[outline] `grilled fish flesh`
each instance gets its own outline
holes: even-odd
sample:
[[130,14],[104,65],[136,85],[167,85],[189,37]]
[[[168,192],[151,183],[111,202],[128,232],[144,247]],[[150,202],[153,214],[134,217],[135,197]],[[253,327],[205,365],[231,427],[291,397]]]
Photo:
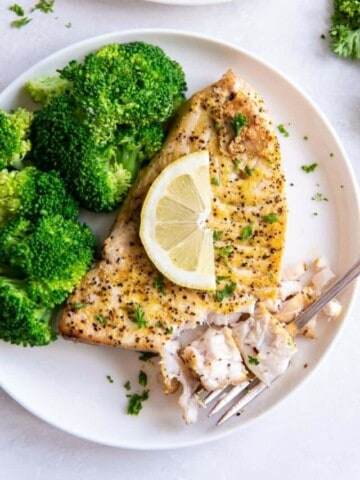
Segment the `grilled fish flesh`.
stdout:
[[[162,149],[140,175],[121,208],[103,249],[102,260],[93,267],[68,299],[60,321],[59,329],[64,336],[84,342],[157,352],[161,355],[161,369],[164,380],[164,392],[169,393],[175,391],[180,381],[184,386],[184,393],[180,400],[185,407],[185,418],[189,423],[195,416],[190,413],[189,376],[185,366],[178,353],[181,346],[178,339],[180,333],[206,323],[225,326],[233,324],[244,314],[253,314],[257,302],[277,298],[287,213],[279,147],[272,122],[262,99],[252,87],[229,70],[219,81],[197,93],[184,104]],[[140,214],[142,203],[151,184],[166,165],[184,155],[206,149],[210,156],[210,178],[217,178],[213,185],[212,212],[207,225],[214,230],[215,268],[218,283],[216,293],[187,289],[173,284],[165,278],[159,287],[159,274],[147,256],[139,238]],[[239,129],[236,123],[239,118],[245,121]],[[136,314],[140,310],[142,322],[137,321]]]

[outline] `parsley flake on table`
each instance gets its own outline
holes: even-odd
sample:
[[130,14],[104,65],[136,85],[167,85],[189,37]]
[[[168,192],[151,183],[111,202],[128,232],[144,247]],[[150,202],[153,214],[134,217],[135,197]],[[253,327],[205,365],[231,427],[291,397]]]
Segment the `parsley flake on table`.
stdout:
[[36,3],[32,9],[32,11],[39,10],[44,13],[51,13],[55,10],[54,9],[55,0],[41,0],[37,3]]
[[314,163],[312,164],[306,165],[302,165],[301,168],[304,172],[309,173],[313,172],[318,166],[318,163]]
[[112,384],[113,382],[114,384],[114,381],[110,375],[106,375],[106,380],[107,378],[108,382]]
[[133,309],[133,313],[134,317],[133,320],[137,325],[138,329],[147,326],[147,320],[145,319],[145,315],[143,311],[141,306],[134,306]]
[[17,4],[14,4],[9,7],[9,10],[15,13],[16,15],[21,17],[25,15],[24,8]]
[[138,415],[142,409],[143,407],[142,402],[147,400],[148,398],[148,392],[146,389],[141,395],[137,394],[126,395],[129,399],[128,405],[127,412],[130,415]]
[[277,128],[278,128],[279,132],[285,137],[289,137],[289,132],[288,132],[283,124],[279,124]]
[[238,135],[244,126],[245,127],[248,123],[248,121],[247,116],[241,113],[239,113],[234,116],[232,120],[230,120],[230,124],[234,132],[235,136],[239,136]]
[[126,390],[129,391],[131,390],[131,386],[130,381],[128,381],[123,385]]
[[32,19],[27,17],[23,17],[17,20],[13,20],[15,21],[11,22],[11,26],[14,28],[18,28],[19,29],[26,25],[32,21]]

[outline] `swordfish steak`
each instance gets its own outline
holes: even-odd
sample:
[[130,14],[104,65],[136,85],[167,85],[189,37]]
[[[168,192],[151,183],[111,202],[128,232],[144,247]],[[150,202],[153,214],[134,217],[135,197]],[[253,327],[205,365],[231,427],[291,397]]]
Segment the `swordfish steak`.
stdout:
[[[59,328],[63,335],[79,341],[160,353],[165,393],[174,390],[173,378],[180,377],[179,371],[184,369],[176,355],[179,344],[173,343],[181,331],[192,329],[204,323],[214,323],[218,325],[230,325],[245,313],[253,314],[256,302],[277,297],[287,213],[284,192],[284,184],[279,147],[272,122],[261,98],[252,87],[229,70],[219,81],[197,93],[184,104],[162,149],[141,174],[127,196],[103,248],[102,259],[87,274],[68,300],[61,318]],[[208,150],[210,157],[210,176],[212,180],[212,212],[207,225],[214,230],[215,266],[218,282],[216,292],[193,290],[173,284],[165,278],[161,283],[158,272],[147,256],[139,238],[140,215],[142,203],[151,184],[166,165],[182,156],[200,150]],[[141,309],[141,322],[136,317],[136,311]]]

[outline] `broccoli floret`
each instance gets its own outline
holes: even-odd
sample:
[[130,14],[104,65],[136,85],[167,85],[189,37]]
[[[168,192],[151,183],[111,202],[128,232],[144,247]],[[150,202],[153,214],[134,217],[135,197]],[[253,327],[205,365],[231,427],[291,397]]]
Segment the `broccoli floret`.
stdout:
[[52,310],[45,307],[40,307],[28,297],[27,291],[28,283],[26,280],[13,279],[4,277],[0,277],[0,338],[8,342],[19,345],[28,346],[38,346],[47,345],[50,341],[55,340],[56,335],[51,326],[50,321],[52,314]]
[[26,167],[20,171],[12,171],[4,170],[0,171],[0,227],[8,220],[16,215],[20,215],[36,223],[39,218],[46,215],[61,214],[64,218],[76,219],[78,214],[78,207],[77,203],[67,192],[63,182],[57,172],[52,172],[46,173],[36,169],[35,167]]
[[360,0],[334,0],[334,12],[332,18],[332,27],[330,31],[331,39],[331,49],[337,54],[346,58],[360,59]]
[[159,47],[141,42],[107,45],[95,53],[88,54],[82,63],[73,61],[66,67],[60,71],[60,77],[71,82],[73,96],[84,117],[84,121],[92,131],[98,142],[108,141],[108,131],[112,131],[119,125],[143,126],[166,121],[183,101],[186,88],[184,73],[180,65],[168,57]]
[[32,158],[35,164],[42,170],[56,169],[65,181],[68,189],[84,207],[97,212],[105,212],[113,210],[125,196],[142,163],[150,159],[161,147],[164,135],[163,127],[157,124],[140,127],[119,126],[114,132],[109,132],[109,138],[106,144],[98,144],[88,128],[79,116],[73,98],[68,95],[63,95],[56,98],[49,104],[37,112],[33,123],[32,138],[33,147]]
[[73,220],[65,219],[59,215],[41,217],[36,225],[22,217],[10,220],[0,231],[0,258],[3,265],[9,267],[18,272],[18,276],[27,279],[28,285],[27,291],[30,299],[47,307],[52,307],[62,302],[90,267],[93,257],[95,245],[94,237],[89,227],[80,224]]
[[43,77],[26,82],[25,87],[27,90],[33,101],[37,103],[46,104],[50,101],[55,97],[65,92],[70,90],[71,86],[69,81],[62,78],[58,75],[55,75],[51,77]]
[[29,139],[30,131],[30,126],[33,119],[33,113],[24,109],[20,108],[10,113],[0,110],[0,170],[10,167],[12,168],[19,169],[23,168],[23,160],[25,156],[31,149],[31,143]]
[[82,63],[74,61],[60,71],[60,77],[69,83],[69,89],[55,96],[35,114],[31,138],[33,146],[31,158],[34,164],[43,171],[57,170],[65,181],[67,188],[84,207],[97,212],[107,212],[113,210],[123,199],[142,164],[150,159],[161,147],[164,136],[165,123],[184,99],[185,83],[184,74],[178,63],[172,60],[158,47],[140,42],[124,44],[114,44],[103,47],[98,52],[88,55]]

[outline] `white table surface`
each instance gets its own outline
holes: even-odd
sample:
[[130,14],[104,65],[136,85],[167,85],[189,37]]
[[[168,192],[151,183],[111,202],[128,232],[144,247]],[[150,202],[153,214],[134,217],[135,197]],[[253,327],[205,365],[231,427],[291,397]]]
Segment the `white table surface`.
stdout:
[[[170,480],[251,478],[286,479],[360,479],[360,355],[360,303],[358,299],[350,319],[327,360],[304,386],[263,419],[246,430],[221,441],[195,448],[161,452],[138,452],[104,447],[72,437],[44,423],[27,412],[0,389],[0,480],[31,479],[143,479]],[[360,63],[344,61],[329,52],[326,41],[320,39],[320,35],[327,32],[332,0],[236,0],[231,3],[202,7],[174,7],[135,0],[57,0],[54,14],[47,15],[37,12],[32,23],[19,30],[11,29],[9,25],[14,16],[5,6],[13,2],[0,2],[0,91],[24,70],[56,50],[88,37],[104,33],[134,28],[163,27],[194,31],[230,41],[253,52],[279,69],[302,88],[320,107],[337,131],[349,155],[358,179],[360,178]],[[30,8],[36,1],[20,0],[21,4]],[[70,21],[72,28],[64,27]]]

